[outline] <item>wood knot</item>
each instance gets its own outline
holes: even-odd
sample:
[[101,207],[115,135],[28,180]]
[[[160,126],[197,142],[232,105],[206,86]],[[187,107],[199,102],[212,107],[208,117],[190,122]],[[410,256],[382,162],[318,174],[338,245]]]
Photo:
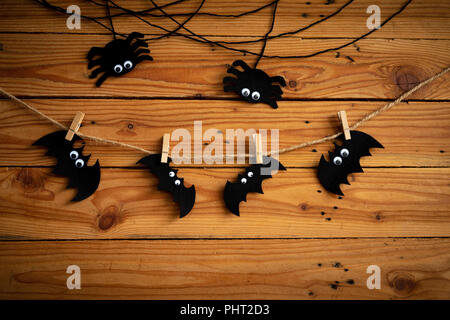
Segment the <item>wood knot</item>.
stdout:
[[45,177],[41,170],[33,168],[23,168],[16,174],[16,180],[20,185],[24,192],[29,193],[40,191],[44,188]]
[[395,82],[399,88],[403,91],[407,91],[411,89],[415,86],[420,82],[418,78],[412,71],[405,68],[401,68],[395,72]]
[[125,136],[132,137],[137,135],[137,134],[134,129],[136,125],[134,123],[130,122],[126,122],[123,124],[125,124],[121,129],[117,131],[117,134],[121,136]]
[[380,221],[384,220],[384,218],[385,218],[381,212],[375,212],[374,214],[375,220]]
[[294,88],[297,86],[297,82],[294,80],[290,80],[288,83],[289,87]]
[[303,212],[304,211],[308,210],[309,207],[308,207],[307,203],[302,203],[301,205],[300,203],[300,208]]
[[398,295],[402,296],[406,296],[410,294],[415,288],[416,287],[416,283],[415,279],[413,275],[406,272],[392,272],[394,273],[389,273],[387,276],[389,284]]
[[100,217],[98,223],[99,228],[102,230],[106,230],[110,228],[115,225],[118,220],[119,215],[120,213],[118,207],[116,206],[111,205],[105,209],[103,213]]

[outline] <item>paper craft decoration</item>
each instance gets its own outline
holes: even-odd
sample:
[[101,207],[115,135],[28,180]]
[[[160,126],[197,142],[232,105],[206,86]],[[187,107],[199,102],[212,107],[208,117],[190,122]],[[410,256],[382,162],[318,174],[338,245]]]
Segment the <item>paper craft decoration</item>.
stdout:
[[368,149],[373,148],[384,148],[379,142],[369,135],[359,131],[350,131],[351,138],[345,141],[344,134],[341,135],[337,138],[344,140],[342,147],[335,143],[335,152],[329,152],[329,161],[326,161],[324,155],[321,156],[318,168],[318,177],[321,184],[328,191],[342,196],[343,194],[340,188],[340,184],[350,184],[346,176],[351,173],[364,172],[360,165],[360,158],[364,156],[372,156]]
[[180,208],[180,218],[186,216],[192,209],[195,203],[195,186],[193,185],[189,188],[184,187],[184,179],[177,177],[177,170],[170,167],[171,158],[169,156],[166,163],[161,162],[161,154],[152,154],[141,159],[136,163],[145,165],[149,167],[151,172],[157,176],[159,180],[158,186],[158,190],[169,191],[173,196],[173,200],[179,204]]
[[55,157],[57,162],[52,172],[55,174],[67,177],[69,180],[67,188],[73,188],[77,189],[77,193],[71,201],[80,201],[86,199],[97,190],[100,180],[100,167],[98,159],[92,167],[87,165],[91,155],[85,156],[82,154],[84,147],[76,148],[73,147],[74,142],[79,140],[83,141],[79,136],[75,134],[71,141],[65,139],[67,131],[62,130],[43,136],[32,144],[38,146],[42,146],[48,148],[46,155]]
[[[277,83],[284,87],[286,83],[283,77],[279,76],[270,77],[262,70],[249,67],[243,60],[236,60],[226,72],[236,75],[238,78],[226,76],[223,80],[225,92],[236,92],[245,100],[251,103],[264,103],[269,105],[274,109],[278,108],[277,100],[280,100],[283,93],[282,89]],[[236,66],[242,67],[243,71],[239,71]]]
[[[224,192],[224,200],[227,208],[234,214],[238,216],[240,215],[239,208],[240,201],[247,201],[246,197],[249,192],[255,192],[263,194],[262,185],[263,180],[273,177],[271,174],[262,175],[261,170],[270,168],[274,168],[280,170],[287,170],[284,166],[275,159],[264,155],[262,164],[254,164],[246,168],[244,175],[238,174],[238,182],[234,183],[227,181]],[[270,170],[271,173],[273,170]]]
[[[133,32],[125,39],[114,39],[102,48],[98,47],[92,47],[87,56],[88,62],[88,70],[98,66],[98,69],[93,70],[89,78],[96,78],[99,74],[103,72],[96,82],[96,86],[100,87],[105,80],[110,76],[119,77],[133,70],[137,64],[145,60],[153,61],[153,58],[148,54],[151,50],[142,48],[143,47],[147,48],[148,44],[144,41],[139,39],[144,37],[144,35],[137,32]],[[98,58],[94,60],[95,57],[99,57]]]

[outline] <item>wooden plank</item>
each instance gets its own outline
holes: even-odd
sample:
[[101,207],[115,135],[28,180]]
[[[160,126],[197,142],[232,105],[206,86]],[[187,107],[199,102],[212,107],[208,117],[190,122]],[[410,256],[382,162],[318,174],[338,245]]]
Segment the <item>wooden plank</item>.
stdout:
[[350,177],[351,186],[343,186],[344,197],[340,198],[325,191],[319,185],[315,169],[288,169],[263,182],[264,195],[253,193],[248,195],[248,202],[240,205],[241,217],[237,217],[226,210],[223,200],[223,190],[227,180],[234,181],[241,169],[181,169],[178,174],[185,179],[186,185],[194,184],[197,192],[195,207],[187,217],[178,219],[179,209],[169,193],[158,191],[156,178],[145,169],[102,169],[102,179],[98,190],[92,197],[79,203],[69,203],[75,191],[65,189],[67,181],[63,178],[49,175],[50,169],[26,168],[0,168],[0,238],[12,240],[29,239],[85,239],[136,238],[270,238],[333,237],[425,237],[450,235],[450,168],[366,168],[364,174],[355,174]]
[[[222,133],[224,142],[222,151],[226,154],[227,142],[226,129],[267,129],[271,138],[270,130],[279,129],[279,149],[333,134],[341,130],[337,114],[339,110],[347,110],[350,125],[382,106],[386,102],[282,101],[278,110],[274,110],[265,105],[253,105],[237,101],[110,100],[80,99],[71,100],[53,99],[34,99],[25,101],[36,108],[68,126],[73,117],[73,110],[79,110],[87,114],[80,132],[91,135],[135,145],[160,153],[162,134],[182,128],[187,129],[193,140],[194,134],[194,121],[202,121],[203,133],[212,129]],[[450,103],[411,102],[399,105],[364,124],[358,129],[373,136],[384,145],[385,149],[372,149],[374,156],[362,158],[363,167],[378,166],[396,167],[401,166],[450,166]],[[3,100],[0,104],[0,111],[3,116],[0,119],[0,166],[49,166],[55,162],[52,158],[43,156],[46,150],[31,145],[38,138],[58,129],[41,118],[9,101]],[[87,141],[87,153],[92,153],[94,158],[99,158],[102,166],[133,166],[144,154],[132,150],[106,145],[101,145]],[[284,165],[291,167],[316,167],[321,156],[334,148],[331,142],[328,142],[283,154],[279,157]],[[180,143],[194,151],[189,140],[185,142],[171,141],[172,147]],[[271,149],[269,140],[267,147]]]
[[[172,97],[195,98],[216,97],[233,99],[237,98],[236,94],[223,92],[222,78],[226,76],[227,65],[241,58],[252,64],[256,58],[226,51],[176,38],[164,40],[151,45],[152,55],[156,61],[140,63],[132,72],[121,78],[109,78],[99,89],[94,86],[95,81],[88,78],[86,55],[90,47],[105,44],[111,39],[107,36],[85,35],[0,34],[3,49],[0,53],[0,86],[16,95],[29,96],[76,96]],[[339,51],[339,57],[333,52],[307,59],[282,60],[276,59],[263,59],[259,66],[271,75],[282,75],[288,84],[284,89],[283,98],[292,99],[376,98],[393,99],[417,83],[430,77],[450,65],[450,40],[397,40],[376,39],[360,41],[357,47],[352,46]],[[267,47],[267,54],[289,55],[297,53],[306,54],[341,44],[344,40],[303,40],[289,38],[271,43]],[[413,95],[411,99],[450,99],[450,75],[446,75]],[[250,47],[259,53],[260,44]]]
[[[372,37],[391,38],[416,38],[450,39],[450,4],[444,0],[414,0],[405,11],[388,23],[380,30],[371,35]],[[4,0],[0,6],[0,32],[47,32],[94,33],[109,32],[93,22],[82,20],[81,30],[69,30],[66,26],[66,16],[47,9],[29,0]],[[349,38],[357,37],[369,31],[366,25],[366,21],[370,15],[365,12],[370,5],[378,5],[381,9],[381,21],[400,9],[407,0],[359,0],[352,3],[336,16],[301,33],[301,37]],[[198,16],[189,21],[186,26],[194,32],[204,35],[264,36],[271,20],[271,8],[267,8],[258,13],[236,19],[205,16]],[[309,6],[306,1],[287,0],[279,2],[276,23],[272,34],[292,31],[306,26],[334,12],[348,1],[335,1],[329,5],[324,1],[311,1]],[[244,7],[239,0],[227,1],[226,6],[221,0],[208,0],[200,12],[207,12],[223,14],[235,14],[253,10],[270,1],[247,0]],[[162,33],[160,29],[151,27],[135,18],[125,16],[114,18],[115,29],[119,32],[129,33],[135,31],[146,33]],[[83,15],[94,16],[106,16],[105,10],[86,1],[77,1]],[[187,1],[167,9],[170,14],[194,12],[200,3],[199,1]],[[134,10],[141,10],[152,7],[150,2],[135,0],[117,0],[118,4]],[[175,29],[175,25],[170,19],[150,17],[150,22],[161,25],[171,30]],[[75,3],[69,0],[49,2],[65,8]],[[173,0],[157,1],[160,5]],[[178,21],[184,21],[186,17],[177,17]],[[103,18],[102,22],[108,25],[108,21]]]
[[[325,299],[450,299],[450,239],[330,239],[326,240],[225,240],[134,241],[0,242],[0,298],[5,299]],[[66,272],[67,266],[76,264],[81,268],[81,290],[67,290],[66,281],[69,276]],[[381,289],[369,290],[365,284],[369,275],[365,271],[369,265],[378,265],[381,270]]]

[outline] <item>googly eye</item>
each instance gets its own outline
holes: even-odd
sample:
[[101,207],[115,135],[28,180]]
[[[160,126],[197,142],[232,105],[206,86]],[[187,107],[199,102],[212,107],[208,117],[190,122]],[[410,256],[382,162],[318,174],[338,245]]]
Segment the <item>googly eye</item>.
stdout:
[[122,65],[118,64],[114,66],[114,70],[116,73],[120,73],[124,70],[123,69]]
[[241,181],[242,184],[246,184],[247,183],[247,179],[246,178],[242,178]]
[[174,171],[170,171],[169,173],[169,177],[173,177],[172,178],[175,176],[175,172]]
[[176,179],[174,183],[177,187],[178,186],[182,183],[181,182],[178,178],[177,181]]
[[70,158],[74,160],[78,158],[79,155],[77,151],[73,150],[72,152],[71,150],[69,157],[70,155]]
[[342,150],[341,148],[340,155],[344,158],[348,157],[350,153],[348,149],[344,148]]
[[85,163],[84,162],[82,159],[79,159],[75,161],[75,165],[77,168],[81,168],[83,167]]
[[244,97],[248,97],[250,94],[250,90],[247,88],[243,88],[241,92],[242,96]]
[[341,157],[337,156],[333,158],[333,163],[336,165],[341,165],[342,163],[343,162]]
[[254,91],[252,94],[252,99],[256,101],[260,99],[260,93],[258,91]]
[[133,67],[133,63],[129,60],[128,60],[124,62],[123,66],[127,69],[131,69]]
[[250,177],[253,177],[253,172],[249,171],[251,172],[248,172],[247,176],[248,174],[248,177],[252,178]]

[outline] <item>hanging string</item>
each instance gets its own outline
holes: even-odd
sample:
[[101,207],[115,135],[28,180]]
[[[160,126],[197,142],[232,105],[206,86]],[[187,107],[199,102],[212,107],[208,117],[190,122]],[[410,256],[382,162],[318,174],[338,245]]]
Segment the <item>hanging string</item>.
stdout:
[[[117,10],[120,10],[127,14],[131,15],[150,26],[164,31],[164,32],[183,37],[201,43],[217,46],[227,50],[251,55],[260,56],[260,54],[252,51],[231,47],[225,44],[239,44],[257,42],[266,40],[263,38],[246,41],[212,41],[203,36],[196,34],[173,18],[174,15],[170,15],[163,10],[163,6],[158,6],[152,1],[155,8],[161,12],[163,16],[172,20],[182,29],[188,32],[189,34],[174,32],[156,24],[148,21],[139,15],[139,12],[135,12],[132,10],[122,7],[110,0]],[[402,5],[400,9],[395,12],[384,21],[381,23],[380,28],[376,28],[340,46],[329,48],[305,55],[292,55],[288,56],[272,55],[261,55],[265,58],[292,59],[301,58],[308,58],[332,51],[336,51],[349,46],[365,38],[371,34],[377,31],[396,16],[405,10],[412,0],[408,0]],[[334,16],[340,12],[354,0],[350,0],[341,7],[335,12],[324,18],[312,23],[308,26],[298,29],[294,31],[286,32],[276,35],[268,36],[267,40],[278,38],[289,35],[297,34]],[[64,9],[50,4],[45,0],[32,0],[46,7],[65,14],[68,14]],[[82,15],[81,17],[88,19],[97,23],[108,30],[112,31],[110,28],[104,25],[95,18],[89,17]],[[160,37],[145,39],[145,41],[151,41]],[[267,5],[263,5],[266,7],[279,0],[276,0]],[[252,10],[252,13],[259,11],[260,7],[258,10]]]
[[[373,112],[367,115],[351,126],[350,129],[354,130],[367,121],[388,110],[400,103],[412,94],[424,86],[441,77],[445,74],[450,71],[450,65],[440,72],[429,78],[421,82],[411,89],[402,94],[395,100],[387,104]],[[1,94],[17,104],[35,113],[44,119],[50,122],[61,129],[68,130],[68,127],[38,110],[22,100],[19,99],[13,95],[0,88],[0,92]],[[98,143],[112,145],[136,150],[146,154],[154,154],[159,152],[149,150],[133,145],[121,142],[84,134],[80,132],[76,132],[80,137],[94,141]],[[302,148],[318,144],[335,139],[343,133],[338,131],[338,133],[324,137],[320,139],[310,141],[295,145],[275,151],[266,153],[267,156],[282,154]],[[226,155],[225,158],[234,158],[239,155]],[[248,157],[253,155],[245,154],[244,156]]]
[[[429,78],[421,82],[411,89],[407,91],[400,96],[395,100],[387,104],[373,112],[367,115],[357,122],[351,126],[350,125],[350,130],[354,130],[366,122],[375,117],[381,113],[386,111],[390,109],[404,100],[409,96],[424,86],[446,74],[450,70],[450,66],[444,69],[440,72]],[[269,152],[267,155],[281,154],[284,153],[328,141],[333,140],[339,136],[344,132],[338,132],[338,133],[316,140],[310,141],[292,146],[287,148],[283,148],[276,152]]]
[[260,53],[255,63],[254,68],[256,69],[258,64],[264,53],[266,46],[269,34],[272,32],[274,27],[276,14],[278,4],[278,0],[274,2],[274,6],[272,14],[272,18],[270,27],[267,33],[265,34],[264,39],[263,45]]
[[[334,12],[318,20],[313,22],[306,26],[292,31],[281,33],[278,35],[270,36],[266,39],[270,40],[276,38],[281,38],[290,35],[294,35],[298,33],[302,32],[331,18],[338,14],[346,7],[351,4],[355,0],[350,0]],[[238,18],[251,14],[256,13],[266,8],[271,6],[279,0],[275,0],[255,9],[245,12],[238,14],[218,14],[206,12],[198,12],[194,15],[205,15],[217,17]],[[124,15],[130,15],[135,17],[137,15],[157,17],[168,17],[164,14],[160,15],[146,13],[157,9],[157,7],[153,7],[145,10],[138,11],[128,10],[111,16],[114,17]],[[265,40],[264,36],[258,39],[239,41],[214,41],[215,43],[228,44],[242,44],[255,43],[260,42]],[[158,7],[160,8],[164,8],[169,6],[175,4],[185,1],[186,0],[178,0]],[[181,13],[177,14],[171,14],[172,17],[181,16],[192,15],[189,13]],[[92,0],[86,0],[99,6],[104,6]],[[91,17],[94,19],[105,19],[104,15],[103,17]],[[152,38],[150,39],[145,39],[148,41],[156,39]],[[125,9],[120,7],[117,9]]]
[[106,4],[106,8],[108,16],[109,19],[112,32],[113,38],[116,39],[116,34],[113,23],[110,11],[108,0],[105,0]]
[[[177,26],[174,30],[167,33],[163,35],[152,39],[153,41],[158,40],[163,38],[168,37],[174,34],[180,29],[195,16],[198,15],[198,14],[200,10],[203,6],[206,0],[202,0],[198,8],[182,23]],[[155,7],[155,9],[159,9],[161,7],[158,7],[154,1],[150,0]]]
[[[279,0],[274,0],[262,6],[257,8],[237,14],[220,14],[208,12],[204,12],[198,13],[198,15],[209,16],[224,18],[239,18],[248,15],[256,13],[268,7],[272,6],[274,2]],[[143,16],[148,16],[156,18],[161,18],[166,16],[163,14],[153,14],[148,12],[158,10],[154,6],[147,9],[136,11],[129,10],[136,14]],[[159,7],[164,9],[171,6],[187,1],[185,0],[178,0],[159,6]],[[181,16],[188,16],[192,13],[176,13],[170,15],[174,17]],[[116,16],[131,15],[130,13],[126,12],[121,12],[112,16],[114,17]],[[93,0],[86,0],[89,2],[94,4],[98,6],[103,6],[103,5]],[[92,17],[98,19],[105,19],[104,15],[103,17]]]
[[[159,17],[163,17],[160,15],[156,15],[148,13],[157,9],[153,8],[154,7],[147,9],[139,11],[135,11],[136,13],[137,14],[146,16]],[[177,1],[170,2],[161,6],[162,7],[164,8],[172,6],[187,1],[185,0],[175,0]],[[86,1],[98,6],[103,7],[104,5],[93,0],[86,0]],[[125,16],[129,14],[125,12],[121,12],[113,15],[111,16],[114,17]],[[104,17],[91,17],[94,19],[103,19],[106,17],[102,16]],[[186,14],[184,15],[188,15],[190,14]]]
[[[269,40],[276,38],[281,38],[290,35],[294,35],[309,29],[314,26],[319,24],[333,17],[341,12],[345,8],[355,0],[349,0],[349,1],[332,13],[316,21],[315,21],[304,27],[299,28],[293,31],[281,33],[277,35],[269,36],[268,39]],[[207,15],[217,17],[240,18],[240,17],[258,12],[267,7],[269,7],[279,0],[275,0],[271,2],[256,9],[238,14],[217,14],[205,12],[198,13],[195,15]],[[127,11],[122,13],[117,14],[114,16],[125,15],[130,15],[135,17],[135,15],[141,15],[145,16],[149,15],[153,17],[167,17],[166,15],[146,14],[141,14],[142,12],[157,9],[155,7],[145,10],[139,11],[135,11],[127,9]],[[259,42],[264,41],[265,37],[264,36],[260,38],[253,40],[229,41],[214,41],[215,43],[230,44],[242,44],[255,43]],[[191,15],[187,13],[181,13],[179,14],[171,14],[171,17]],[[96,17],[93,19],[103,19],[106,17]],[[167,6],[165,5],[159,7],[164,8]],[[95,3],[94,1],[89,0],[87,1]],[[96,3],[97,5],[102,6],[102,5]],[[120,7],[119,7],[119,9],[125,9]],[[181,34],[176,34],[179,36]],[[183,0],[179,1],[182,2]]]

